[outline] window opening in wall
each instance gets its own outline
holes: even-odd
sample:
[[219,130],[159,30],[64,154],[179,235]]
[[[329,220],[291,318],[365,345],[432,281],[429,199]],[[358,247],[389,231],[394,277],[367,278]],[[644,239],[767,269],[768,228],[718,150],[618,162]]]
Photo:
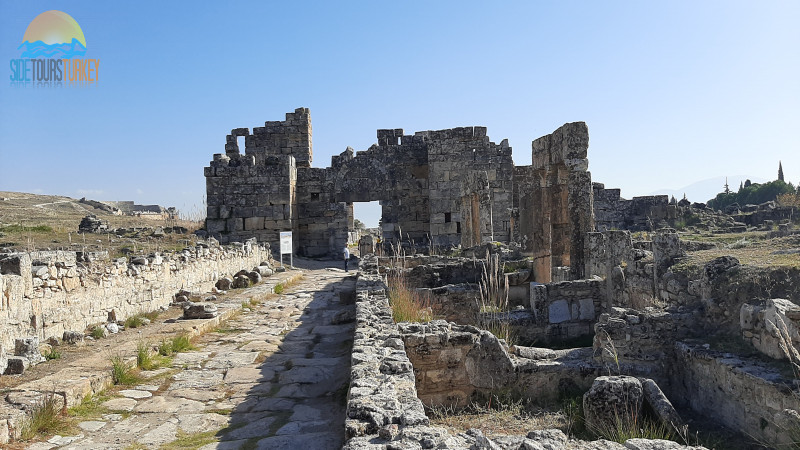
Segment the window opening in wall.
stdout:
[[445,223],[450,223],[451,221],[451,214],[452,213],[448,212],[444,214],[444,219]]
[[237,136],[237,144],[239,149],[239,153],[241,154],[245,154],[245,136]]

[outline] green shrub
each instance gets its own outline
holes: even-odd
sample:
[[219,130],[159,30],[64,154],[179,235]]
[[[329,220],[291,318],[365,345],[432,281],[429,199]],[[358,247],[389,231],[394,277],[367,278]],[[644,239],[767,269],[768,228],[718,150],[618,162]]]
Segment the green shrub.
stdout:
[[46,360],[51,360],[60,359],[62,356],[62,352],[58,351],[58,350],[54,348],[49,351],[43,354]]
[[192,344],[189,336],[185,334],[182,334],[169,339],[162,340],[158,347],[158,353],[163,356],[170,356],[176,353],[184,352],[197,349]]
[[95,339],[99,339],[105,337],[106,333],[105,328],[101,325],[97,325],[92,328],[90,335]]
[[144,325],[144,321],[142,316],[140,315],[136,315],[129,317],[125,320],[124,325],[127,328],[136,328]]
[[284,290],[284,285],[281,283],[279,283],[274,286],[273,291],[276,294],[282,294]]
[[17,224],[12,225],[0,226],[0,232],[53,232],[52,227],[45,225],[29,226],[25,226]]
[[52,433],[63,430],[68,428],[69,422],[63,413],[60,403],[53,392],[47,392],[30,410],[30,415],[23,423],[21,431],[21,439],[28,440],[33,438],[40,433]]
[[142,379],[137,372],[135,368],[125,362],[121,356],[114,356],[110,359],[112,366],[112,380],[115,385],[123,385],[127,386],[140,383]]

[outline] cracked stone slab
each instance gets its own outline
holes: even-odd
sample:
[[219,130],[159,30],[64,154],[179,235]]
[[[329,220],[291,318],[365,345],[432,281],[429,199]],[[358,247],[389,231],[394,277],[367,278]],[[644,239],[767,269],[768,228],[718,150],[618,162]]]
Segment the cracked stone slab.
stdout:
[[222,383],[223,377],[222,371],[202,370],[186,370],[177,374],[172,378],[175,380],[170,386],[171,389],[193,388],[212,388]]
[[149,446],[156,447],[174,441],[177,437],[177,424],[170,422],[166,422],[149,431],[136,439],[136,442]]
[[133,389],[119,390],[119,394],[126,398],[139,399],[150,398],[153,394],[149,391]]
[[276,419],[273,417],[264,417],[251,422],[244,426],[231,431],[222,436],[223,441],[246,439],[250,439],[265,436],[269,434],[270,426]]
[[185,432],[190,434],[211,431],[227,426],[229,422],[229,417],[215,413],[203,413],[201,414],[186,414],[178,415],[178,427]]
[[275,376],[275,371],[265,368],[239,367],[233,367],[235,368],[228,369],[224,377],[224,381],[227,383],[256,383],[270,380]]
[[103,428],[107,423],[103,421],[83,421],[78,424],[79,428],[85,431],[90,432],[95,432]]
[[269,437],[258,441],[257,445],[257,449],[262,450],[295,450],[299,448],[330,449],[340,449],[343,443],[341,436],[337,433],[321,432],[323,433],[310,433],[293,436],[289,435]]
[[116,399],[111,399],[103,403],[102,406],[110,410],[115,411],[124,411],[129,412],[133,410],[137,403],[136,400],[129,398],[114,398]]
[[179,411],[184,412],[200,412],[204,410],[204,405],[200,402],[184,398],[157,396],[138,404],[133,410],[138,413],[174,413]]
[[225,353],[219,354],[210,359],[205,365],[205,369],[223,369],[248,365],[253,364],[258,356],[258,353],[254,352],[227,352]]

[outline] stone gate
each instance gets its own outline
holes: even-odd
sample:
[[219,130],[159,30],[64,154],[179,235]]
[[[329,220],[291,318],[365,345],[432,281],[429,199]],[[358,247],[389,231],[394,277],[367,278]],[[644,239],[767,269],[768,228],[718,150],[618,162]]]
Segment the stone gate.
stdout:
[[[276,244],[280,231],[293,231],[296,253],[306,256],[337,255],[347,242],[348,232],[353,230],[353,202],[381,201],[382,210],[381,224],[384,243],[414,242],[418,245],[445,248],[460,245],[468,247],[491,241],[520,243],[523,253],[536,258],[535,280],[548,283],[557,267],[568,267],[572,278],[583,277],[583,244],[585,233],[593,230],[591,177],[587,169],[588,129],[583,122],[570,123],[533,142],[533,166],[514,166],[511,147],[505,139],[497,145],[488,138],[485,127],[475,126],[405,134],[402,129],[378,129],[376,145],[357,153],[350,147],[332,159],[330,168],[312,168],[312,122],[307,108],[298,108],[283,121],[267,121],[263,127],[233,129],[226,139],[225,154],[215,154],[205,172],[207,188],[207,232],[224,243],[252,238]],[[241,154],[236,138],[245,136],[245,153]]]

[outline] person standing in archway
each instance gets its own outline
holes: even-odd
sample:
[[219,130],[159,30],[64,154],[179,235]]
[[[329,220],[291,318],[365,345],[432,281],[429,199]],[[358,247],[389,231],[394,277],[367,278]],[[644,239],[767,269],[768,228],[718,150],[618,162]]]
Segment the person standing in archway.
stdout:
[[350,253],[349,249],[346,244],[343,251],[344,265],[345,271],[348,272],[348,261],[350,257]]

